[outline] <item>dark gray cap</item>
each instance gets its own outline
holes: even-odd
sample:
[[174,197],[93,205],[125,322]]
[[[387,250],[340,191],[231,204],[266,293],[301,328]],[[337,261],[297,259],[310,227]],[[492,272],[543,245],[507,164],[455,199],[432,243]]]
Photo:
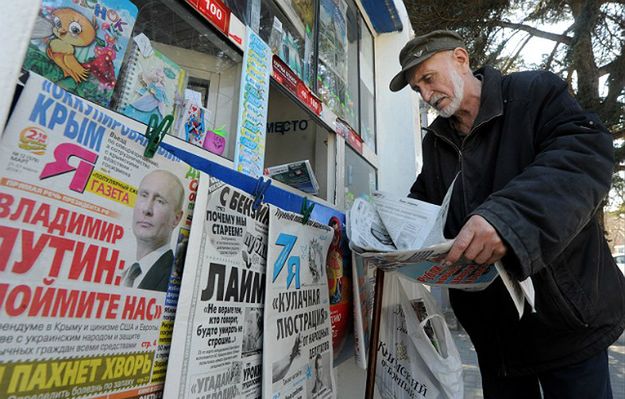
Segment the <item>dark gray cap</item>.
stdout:
[[452,50],[459,47],[466,48],[462,39],[458,34],[452,31],[444,30],[436,30],[424,35],[415,37],[406,43],[399,55],[399,59],[402,69],[391,81],[389,86],[391,91],[395,92],[400,90],[408,84],[405,74],[407,71],[429,58],[436,53],[441,51]]

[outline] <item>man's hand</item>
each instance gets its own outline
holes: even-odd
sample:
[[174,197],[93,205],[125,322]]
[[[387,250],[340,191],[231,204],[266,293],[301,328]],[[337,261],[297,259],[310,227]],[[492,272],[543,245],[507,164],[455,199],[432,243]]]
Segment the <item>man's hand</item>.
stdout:
[[294,343],[290,356],[290,360],[292,361],[295,357],[299,356],[301,352],[301,338],[299,333],[294,342]]
[[491,264],[501,259],[506,254],[507,249],[496,230],[489,224],[487,220],[478,215],[472,215],[462,228],[456,238],[445,260],[445,264],[450,265],[458,261],[461,257],[479,264]]

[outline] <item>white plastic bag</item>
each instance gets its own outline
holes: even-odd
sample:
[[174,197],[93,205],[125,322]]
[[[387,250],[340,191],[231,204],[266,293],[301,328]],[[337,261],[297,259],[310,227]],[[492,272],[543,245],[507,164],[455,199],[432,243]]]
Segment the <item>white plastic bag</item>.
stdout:
[[407,279],[398,273],[385,273],[383,302],[377,358],[376,377],[376,385],[382,398],[433,398],[463,399],[463,391],[462,362],[448,327],[428,290],[422,285]]

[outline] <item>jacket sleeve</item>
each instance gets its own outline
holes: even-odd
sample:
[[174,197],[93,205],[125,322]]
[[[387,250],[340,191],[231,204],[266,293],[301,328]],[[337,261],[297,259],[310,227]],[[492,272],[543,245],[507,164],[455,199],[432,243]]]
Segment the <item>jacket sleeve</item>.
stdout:
[[613,171],[614,155],[612,136],[603,126],[595,114],[584,112],[568,92],[566,84],[552,73],[542,73],[531,81],[528,96],[536,110],[535,115],[527,115],[533,118],[535,158],[527,167],[501,189],[491,194],[486,201],[471,213],[481,215],[495,227],[518,261],[505,265],[520,281],[550,265],[594,216],[608,192]]
[[410,189],[409,197],[412,198],[424,201],[427,201],[427,197],[425,183],[424,173],[420,173],[416,180],[413,184]]

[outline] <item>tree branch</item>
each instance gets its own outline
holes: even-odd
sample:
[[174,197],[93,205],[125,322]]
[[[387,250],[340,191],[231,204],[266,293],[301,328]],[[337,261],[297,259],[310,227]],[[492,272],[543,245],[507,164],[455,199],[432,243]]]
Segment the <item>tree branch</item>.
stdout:
[[611,62],[602,66],[598,67],[599,76],[603,76],[607,74],[611,73],[617,68],[619,63],[618,59],[616,59]]
[[509,68],[513,65],[515,60],[516,60],[523,49],[528,43],[533,36],[530,33],[525,40],[522,43],[517,50],[514,55],[509,58],[506,63],[502,68],[502,73],[506,74],[507,73]]
[[538,29],[527,25],[501,20],[496,23],[507,28],[522,30],[534,36],[562,43],[569,45],[572,43],[572,38],[568,36],[562,34],[558,34],[544,31]]

